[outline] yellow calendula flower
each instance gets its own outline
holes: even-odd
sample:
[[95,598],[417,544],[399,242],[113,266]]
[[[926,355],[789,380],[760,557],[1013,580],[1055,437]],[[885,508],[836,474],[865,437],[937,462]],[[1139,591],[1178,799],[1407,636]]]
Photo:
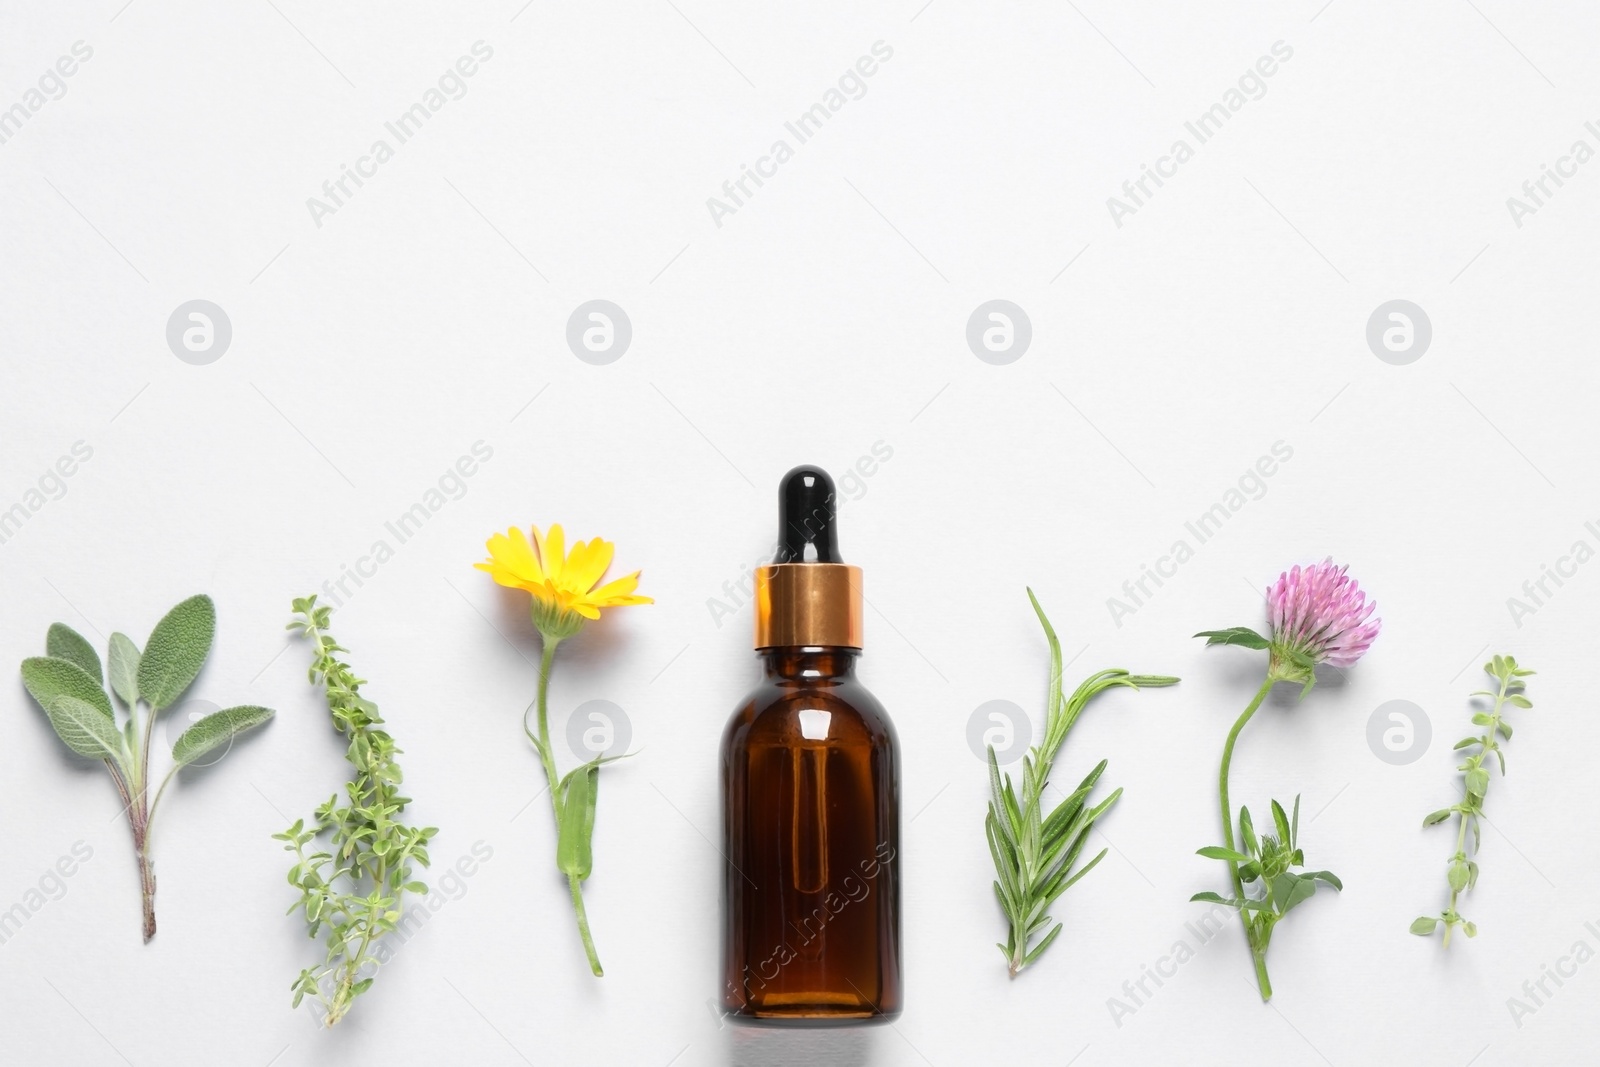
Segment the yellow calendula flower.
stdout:
[[576,542],[566,551],[564,530],[556,523],[545,533],[532,526],[533,545],[517,526],[491,536],[486,543],[489,558],[474,565],[502,586],[527,590],[532,596],[532,618],[543,637],[558,639],[576,634],[586,620],[597,620],[604,608],[653,603],[652,598],[636,595],[640,571],[598,585],[612,562],[615,545],[599,537]]

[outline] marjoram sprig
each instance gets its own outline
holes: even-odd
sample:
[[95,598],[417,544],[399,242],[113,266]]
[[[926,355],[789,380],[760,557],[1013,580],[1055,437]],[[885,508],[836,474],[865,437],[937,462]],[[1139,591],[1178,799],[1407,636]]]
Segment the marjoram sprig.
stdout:
[[1468,858],[1465,846],[1468,827],[1473,832],[1473,854],[1477,855],[1481,842],[1480,820],[1490,779],[1486,762],[1490,752],[1496,756],[1503,776],[1506,761],[1499,740],[1510,740],[1513,728],[1502,718],[1505,705],[1531,709],[1532,705],[1525,695],[1523,678],[1536,672],[1519,667],[1513,656],[1496,654],[1483,670],[1498,682],[1497,691],[1480,690],[1471,695],[1492,700],[1490,710],[1474,712],[1472,723],[1485,729],[1481,736],[1466,736],[1454,746],[1455,751],[1477,746],[1477,750],[1456,769],[1463,774],[1463,799],[1456,804],[1430,813],[1423,821],[1424,827],[1446,821],[1454,814],[1459,821],[1455,853],[1448,859],[1447,880],[1451,892],[1448,907],[1438,916],[1420,916],[1410,926],[1411,933],[1427,936],[1443,925],[1443,946],[1448,947],[1454,927],[1461,926],[1469,939],[1477,934],[1476,924],[1463,918],[1458,909],[1459,896],[1475,886],[1479,873],[1478,862]]
[[[299,618],[287,625],[311,639],[315,650],[308,674],[312,685],[322,684],[334,726],[350,740],[345,758],[356,770],[346,787],[347,804],[340,806],[337,793],[317,809],[310,828],[301,819],[283,833],[272,835],[297,857],[287,879],[302,894],[288,911],[302,910],[313,938],[326,926],[326,957],[320,965],[304,969],[292,985],[294,1007],[307,995],[319,998],[328,1028],[340,1022],[356,997],[370,989],[382,958],[377,945],[401,920],[403,894],[426,895],[427,885],[412,878],[412,863],[429,866],[427,843],[437,832],[436,828],[413,828],[397,819],[410,800],[398,793],[403,776],[395,758],[399,753],[375,705],[358,693],[363,683],[336,654],[347,651],[327,631],[332,610],[312,597],[295,599],[292,606]],[[324,833],[332,838],[327,850],[307,852]]]
[[1107,853],[1104,849],[1086,864],[1073,868],[1096,822],[1123,793],[1120,787],[1092,808],[1087,799],[1108,763],[1102,759],[1071,793],[1046,816],[1041,805],[1055,758],[1080,713],[1097,694],[1114,687],[1162,687],[1177,684],[1177,677],[1133,675],[1122,669],[1104,670],[1086,679],[1068,698],[1063,692],[1061,647],[1053,629],[1030,588],[1028,595],[1046,634],[1051,656],[1045,737],[1024,755],[1020,798],[1009,774],[1002,777],[993,745],[987,749],[992,794],[984,826],[996,869],[995,892],[1007,921],[1008,937],[1000,947],[1012,977],[1034,962],[1059,935],[1064,924],[1050,925],[1052,917],[1045,912],[1064,892],[1096,866]]

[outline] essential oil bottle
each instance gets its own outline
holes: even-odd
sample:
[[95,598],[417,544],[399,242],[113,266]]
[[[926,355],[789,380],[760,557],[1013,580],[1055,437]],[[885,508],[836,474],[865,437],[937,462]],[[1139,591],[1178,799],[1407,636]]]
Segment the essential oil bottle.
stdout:
[[826,1022],[892,1017],[901,1011],[898,742],[887,713],[855,677],[863,630],[862,570],[840,561],[836,531],[836,496],[831,478],[817,466],[800,466],[785,474],[780,487],[780,529],[775,562],[756,571],[755,642],[763,676],[729,721],[722,740],[723,844],[723,1004],[734,1015],[757,1019]]

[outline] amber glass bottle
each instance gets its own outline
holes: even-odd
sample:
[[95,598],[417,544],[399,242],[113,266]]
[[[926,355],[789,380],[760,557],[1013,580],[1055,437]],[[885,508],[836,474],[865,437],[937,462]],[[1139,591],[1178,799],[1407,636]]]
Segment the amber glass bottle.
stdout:
[[827,1021],[892,1016],[900,1012],[898,744],[887,714],[854,675],[862,631],[861,570],[838,562],[832,480],[817,467],[798,467],[786,475],[780,489],[780,533],[777,561],[756,573],[756,643],[764,675],[727,725],[721,746],[724,819],[724,1005],[737,1015],[762,1019]]

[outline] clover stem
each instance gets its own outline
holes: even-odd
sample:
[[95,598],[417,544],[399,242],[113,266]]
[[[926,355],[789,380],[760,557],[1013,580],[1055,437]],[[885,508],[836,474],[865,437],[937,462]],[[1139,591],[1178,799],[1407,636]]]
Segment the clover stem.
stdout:
[[1269,1001],[1272,995],[1272,989],[1266,966],[1265,953],[1265,946],[1258,952],[1252,949],[1252,953],[1256,975],[1263,1002]]
[[[1245,725],[1253,716],[1278,679],[1270,674],[1230,730],[1225,743],[1219,773],[1219,793],[1224,845],[1231,850],[1235,849],[1229,791],[1229,776],[1233,752],[1237,738]],[[1227,861],[1235,896],[1242,899],[1243,891],[1235,861]]]
[[[1278,678],[1274,672],[1269,671],[1267,678],[1234,724],[1226,739],[1219,772],[1219,793],[1224,845],[1228,850],[1235,850],[1229,790],[1229,775],[1234,747],[1239,734],[1258,709]],[[1240,916],[1253,957],[1259,987],[1264,1001],[1271,999],[1271,987],[1265,964],[1265,944],[1258,944],[1246,910],[1240,907]],[[1235,900],[1244,900],[1243,886],[1236,861],[1226,860]]]

